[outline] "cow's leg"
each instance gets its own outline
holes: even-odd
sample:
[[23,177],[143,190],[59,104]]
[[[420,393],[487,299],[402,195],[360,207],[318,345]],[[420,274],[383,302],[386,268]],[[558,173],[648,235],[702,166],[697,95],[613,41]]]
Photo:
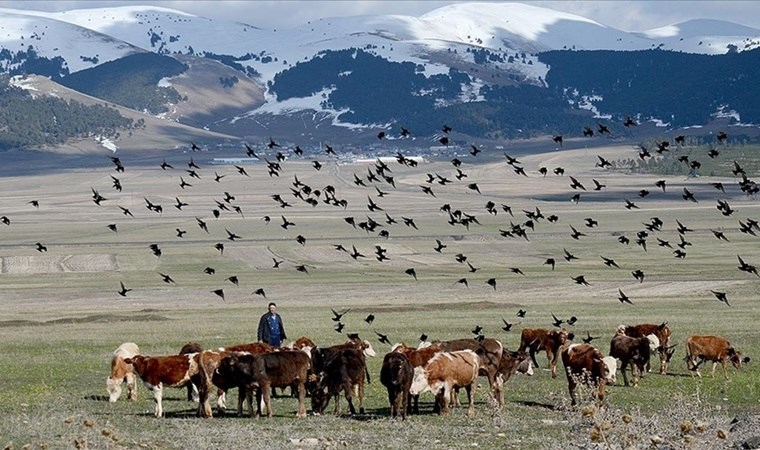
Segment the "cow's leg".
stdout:
[[263,397],[264,405],[266,409],[266,415],[269,419],[274,415],[271,406],[271,399],[273,388],[270,383],[264,383],[259,385],[259,389],[263,392]]
[[571,406],[576,406],[577,402],[575,391],[577,386],[577,382],[575,378],[575,375],[572,375],[568,377],[568,388],[571,399]]
[[360,380],[357,387],[358,393],[357,393],[359,400],[359,413],[363,415],[365,414],[365,410],[363,405],[365,394],[365,388],[363,380]]
[[128,400],[133,401],[137,401],[137,379],[134,373],[129,373],[125,375],[125,379],[127,386]]
[[550,367],[552,376],[552,378],[556,378],[557,376],[557,353],[547,348],[546,352]]
[[217,408],[219,413],[223,415],[226,410],[226,391],[222,389],[217,389]]
[[450,404],[451,394],[453,390],[452,387],[447,384],[444,385],[442,398],[441,405],[441,413],[444,415],[449,415],[451,411],[450,410]]
[[152,386],[151,390],[152,390],[154,401],[156,403],[154,416],[157,418],[163,417],[162,400],[162,388],[163,386],[161,382],[156,386]]
[[717,361],[714,361],[712,362],[711,377],[714,378],[716,369],[717,367]]
[[473,382],[465,386],[466,391],[468,399],[468,408],[467,415],[471,417],[475,414],[474,404],[474,400],[475,386],[477,381],[473,381]]
[[721,363],[723,371],[724,379],[726,380],[730,379],[729,378],[727,374],[727,363],[729,362],[725,358],[721,360]]
[[501,409],[503,408],[504,400],[503,386],[505,382],[503,375],[499,374],[494,377],[494,381],[492,387],[492,394],[496,400],[498,404],[498,408]]
[[600,408],[603,404],[605,396],[605,388],[606,384],[604,380],[600,380],[599,383],[597,393],[597,397]]
[[398,391],[393,387],[389,387],[387,391],[390,408],[390,417],[392,418],[396,417],[397,413],[397,395]]
[[529,348],[529,354],[532,361],[536,368],[538,368],[540,367],[536,359],[536,353],[538,350],[533,348]]
[[624,382],[624,386],[629,386],[629,384],[627,376],[627,368],[629,363],[627,360],[623,359],[622,361],[621,359],[621,370],[623,377]]
[[199,380],[198,397],[198,402],[197,415],[200,417],[212,417],[212,412],[209,400],[210,391],[210,381],[202,378]]
[[663,350],[660,354],[660,374],[665,375],[667,372],[667,366],[668,364],[667,359],[667,355],[665,349],[663,349]]

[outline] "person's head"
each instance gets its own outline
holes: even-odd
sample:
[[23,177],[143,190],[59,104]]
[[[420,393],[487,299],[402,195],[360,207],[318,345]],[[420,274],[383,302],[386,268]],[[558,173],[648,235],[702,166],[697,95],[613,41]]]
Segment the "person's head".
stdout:
[[277,313],[276,312],[277,307],[275,303],[274,302],[270,302],[268,305],[269,312],[273,314]]

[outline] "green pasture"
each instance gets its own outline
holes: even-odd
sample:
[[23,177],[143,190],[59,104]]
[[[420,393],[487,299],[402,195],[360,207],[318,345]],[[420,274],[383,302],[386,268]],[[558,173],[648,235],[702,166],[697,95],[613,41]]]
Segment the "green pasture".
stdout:
[[[353,184],[353,175],[366,176],[368,166],[329,164],[318,173],[305,161],[286,161],[281,177],[267,177],[264,166],[248,166],[249,178],[237,174],[231,166],[200,165],[201,180],[187,178],[182,157],[175,156],[175,172],[131,164],[128,156],[121,157],[127,172],[70,170],[42,176],[0,178],[0,214],[11,218],[11,226],[1,225],[0,324],[0,445],[18,448],[487,448],[647,448],[659,439],[674,448],[725,448],[756,436],[760,403],[760,373],[754,360],[740,370],[729,368],[730,381],[709,377],[709,365],[701,382],[686,371],[683,344],[689,334],[720,334],[753,359],[760,358],[758,293],[760,277],[738,270],[738,254],[748,263],[760,266],[760,237],[738,232],[738,220],[760,219],[760,203],[738,191],[735,178],[631,175],[594,168],[595,150],[521,157],[530,177],[516,176],[505,163],[475,164],[471,157],[462,168],[469,176],[459,183],[449,161],[433,161],[413,168],[390,163],[397,186],[376,184],[389,195],[379,198],[371,182],[366,188]],[[382,357],[390,347],[377,341],[376,330],[396,342],[416,343],[423,332],[433,339],[470,337],[475,326],[516,350],[522,327],[551,327],[551,314],[565,320],[576,315],[576,342],[590,333],[604,354],[617,324],[668,322],[678,347],[668,375],[648,374],[638,387],[610,386],[605,410],[571,410],[564,373],[552,380],[543,353],[534,377],[516,376],[505,385],[505,408],[497,412],[481,378],[475,417],[467,417],[461,408],[448,417],[432,415],[432,395],[423,395],[422,414],[402,422],[388,419],[388,398],[378,379]],[[349,331],[371,341],[379,356],[368,360],[371,377],[363,416],[311,416],[296,420],[294,398],[275,399],[273,420],[229,416],[198,419],[183,390],[165,390],[165,419],[152,418],[153,402],[140,384],[138,401],[108,404],[105,389],[111,353],[122,342],[135,341],[145,355],[173,354],[190,340],[208,348],[254,341],[257,323],[269,300],[277,302],[290,340],[307,335],[321,345],[341,344]],[[331,185],[350,206],[307,205],[289,193],[294,177],[316,189]],[[558,223],[539,220],[526,239],[502,237],[499,232],[526,221],[524,211],[538,207],[544,215],[557,214]],[[578,204],[572,203],[568,177],[537,175],[537,167],[561,165],[588,187]],[[246,217],[225,210],[217,220],[210,213],[225,191],[234,194]],[[343,218],[365,221],[370,216],[390,232],[388,240],[352,227]],[[634,243],[636,233],[656,215],[665,223],[661,231],[649,233],[646,251]],[[449,225],[442,204],[476,216],[480,224]],[[436,198],[421,192],[429,172],[456,180],[448,185],[431,184]],[[639,199],[636,192],[665,177],[672,189]],[[343,335],[335,332],[330,309],[349,310]],[[679,241],[676,219],[693,230],[684,234],[686,258],[673,257]],[[726,218],[715,207],[717,198],[728,200],[738,212]],[[685,202],[679,195],[683,186],[698,192],[699,203]],[[375,244],[386,248],[389,261],[379,262],[374,257]],[[337,243],[366,255],[356,259],[335,249]],[[269,196],[277,192],[294,206],[282,209]],[[108,198],[100,207],[91,202],[92,187]],[[731,307],[717,301],[710,290],[727,292]],[[144,198],[164,206],[160,215],[146,209]],[[119,176],[125,191],[113,192],[109,175]],[[608,185],[607,191],[591,192],[592,177]],[[606,149],[621,159],[635,153],[629,149]],[[635,304],[625,306],[616,299],[621,288]],[[711,181],[724,181],[727,193],[712,192]],[[621,268],[606,268],[600,256],[613,258]],[[634,200],[641,209],[625,210],[622,198]],[[385,211],[367,211],[368,195]],[[287,230],[280,227],[282,214],[297,224]],[[716,240],[710,230],[723,230],[730,242]],[[120,281],[132,290],[125,298],[117,295]],[[643,284],[630,275],[636,268],[646,272]],[[571,278],[583,274],[591,286],[577,285]],[[499,214],[488,214],[483,206],[491,199]],[[477,271],[453,259],[461,252]],[[401,217],[414,218],[418,230],[403,225]],[[159,259],[147,247],[154,242],[163,249]],[[175,196],[191,205],[181,210],[174,208]],[[164,284],[158,273],[170,274],[177,284]],[[199,229],[195,217],[208,222],[209,234]],[[570,225],[588,235],[572,240]],[[579,258],[570,262],[563,260],[563,248]],[[116,205],[128,207],[136,217],[125,217]],[[213,181],[214,170],[227,175],[220,184]],[[599,227],[585,227],[587,216],[599,221]],[[180,174],[194,187],[179,189]],[[377,317],[372,326],[362,320],[371,312]],[[36,252],[34,243],[45,243],[48,252]],[[299,233],[308,239],[303,247],[294,240]],[[620,234],[631,238],[628,246],[617,242]],[[448,247],[436,254],[435,238]],[[516,325],[504,333],[502,318]],[[225,228],[243,238],[229,241]],[[477,181],[481,195],[465,187]],[[673,249],[657,245],[657,237],[669,242]],[[555,270],[544,263],[548,257],[557,260]],[[223,287],[225,301],[210,291]],[[175,227],[188,231],[184,238],[176,237]],[[234,275],[241,281],[237,287],[225,279]],[[294,270],[299,263],[307,266],[308,274]],[[264,287],[267,299],[251,292]],[[515,315],[519,308],[528,311],[522,320]],[[217,270],[213,276],[202,272],[207,266]],[[223,254],[213,247],[219,242],[226,246]],[[232,392],[227,406],[234,407],[236,394]],[[386,224],[386,212],[399,223]],[[417,280],[404,273],[414,267]],[[514,218],[500,207],[512,206]],[[39,199],[39,210],[26,202]],[[495,290],[485,283],[495,277]],[[107,230],[115,222],[119,232]]]

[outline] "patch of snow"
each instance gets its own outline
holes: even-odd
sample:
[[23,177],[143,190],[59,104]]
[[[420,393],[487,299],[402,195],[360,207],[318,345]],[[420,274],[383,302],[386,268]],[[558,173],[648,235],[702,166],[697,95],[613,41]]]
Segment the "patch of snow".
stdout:
[[113,141],[106,137],[100,136],[95,136],[95,141],[105,148],[113,152],[114,154],[118,149],[118,148]]
[[157,85],[159,87],[164,87],[164,88],[173,86],[172,85],[171,82],[171,77],[165,77],[160,79]]

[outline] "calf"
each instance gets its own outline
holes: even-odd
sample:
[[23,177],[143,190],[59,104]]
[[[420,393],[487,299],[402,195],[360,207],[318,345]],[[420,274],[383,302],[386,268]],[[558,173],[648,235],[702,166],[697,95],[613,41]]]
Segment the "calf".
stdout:
[[136,343],[128,342],[120,345],[113,353],[111,364],[111,373],[106,382],[107,391],[109,395],[109,402],[116,402],[119,398],[122,391],[121,385],[124,381],[127,386],[127,398],[132,401],[137,400],[136,381],[132,365],[125,362],[125,359],[133,357],[139,353],[139,349]]
[[318,349],[312,352],[312,363],[318,380],[317,387],[313,390],[311,399],[313,413],[322,414],[328,405],[331,397],[335,398],[334,414],[338,415],[340,411],[339,394],[343,392],[346,398],[351,414],[356,414],[352,399],[355,388],[359,401],[359,413],[364,415],[365,377],[367,370],[364,351],[354,348],[345,348],[340,350]]
[[468,415],[474,415],[474,394],[479,368],[480,358],[471,349],[453,352],[441,352],[437,354],[423,367],[415,367],[414,372],[414,378],[409,391],[413,396],[430,390],[436,394],[436,402],[439,406],[439,413],[446,415],[450,414],[449,406],[454,386],[464,387],[468,396]]
[[[425,366],[434,355],[442,351],[440,342],[428,343],[425,347],[421,346],[416,349],[408,346],[402,342],[392,347],[391,352],[396,352],[404,354],[408,358],[411,363],[413,368]],[[419,408],[418,404],[419,398],[419,394],[409,394],[410,397],[407,401],[407,412],[410,413],[419,414]]]
[[134,370],[140,377],[147,388],[152,392],[156,406],[154,415],[158,418],[163,416],[162,400],[163,388],[165,386],[181,388],[186,386],[198,372],[198,354],[159,356],[146,356],[137,354],[133,357],[124,359],[125,363],[133,365]]
[[[659,325],[651,324],[623,325],[618,326],[616,334],[623,334],[631,337],[638,338],[645,337],[652,334],[658,338],[660,344],[657,352],[660,356],[660,373],[664,375],[667,374],[669,363],[675,351],[674,346],[669,346],[669,340],[672,332],[665,321]],[[646,365],[647,373],[650,369],[648,361]]]
[[[503,346],[501,342],[492,338],[486,338],[481,340],[471,339],[461,339],[441,342],[441,346],[442,350],[451,352],[468,349],[473,351],[479,356],[479,374],[487,377],[489,387],[490,387],[489,393],[497,400],[500,408],[502,407],[501,383],[497,382],[496,377],[500,364],[503,351]],[[458,402],[458,396],[455,395],[455,402]]]
[[521,343],[517,351],[523,351],[528,350],[532,361],[535,366],[539,367],[535,357],[536,353],[542,350],[545,350],[553,378],[557,378],[557,358],[561,347],[568,341],[573,339],[573,336],[564,329],[557,330],[537,329],[523,328],[521,336]]
[[619,359],[621,363],[620,367],[623,377],[625,386],[629,386],[626,369],[630,363],[633,382],[633,387],[638,386],[639,377],[643,374],[646,365],[650,358],[651,340],[647,337],[634,338],[624,335],[615,335],[611,341],[610,346],[609,356]]
[[305,337],[300,337],[290,344],[287,348],[294,350],[300,350],[306,353],[311,358],[311,350],[316,347],[316,343],[309,338]]
[[599,405],[603,403],[605,396],[605,386],[609,380],[610,374],[614,372],[604,360],[604,357],[600,351],[588,344],[572,344],[561,349],[561,358],[565,369],[572,406],[577,405],[577,398],[575,391],[579,382],[588,385],[596,387],[596,395]]
[[257,396],[257,410],[256,417],[261,416],[261,405],[262,397],[266,410],[267,417],[272,417],[271,398],[271,392],[273,387],[285,387],[296,384],[298,392],[298,404],[297,417],[305,417],[305,384],[307,379],[310,362],[308,355],[300,351],[285,351],[259,354],[233,352],[223,357],[216,371],[228,384],[237,386],[249,392],[256,388]]
[[385,355],[381,369],[380,376],[381,383],[387,388],[391,417],[396,417],[400,414],[402,419],[406,420],[407,406],[407,402],[410,388],[414,374],[414,368],[409,360],[404,354],[393,351]]
[[695,372],[701,378],[698,368],[701,363],[705,361],[712,361],[712,365],[711,376],[714,377],[717,364],[721,363],[725,379],[728,380],[726,368],[728,362],[730,361],[736,369],[741,368],[742,364],[750,361],[749,357],[742,358],[742,353],[734,349],[728,340],[719,336],[710,336],[692,335],[687,338],[686,343],[686,361],[688,369]]
[[[202,347],[200,344],[193,342],[189,342],[180,349],[179,354],[180,355],[195,353],[199,353],[203,351]],[[199,402],[199,393],[197,385],[195,383],[191,383],[187,385],[187,401]]]

